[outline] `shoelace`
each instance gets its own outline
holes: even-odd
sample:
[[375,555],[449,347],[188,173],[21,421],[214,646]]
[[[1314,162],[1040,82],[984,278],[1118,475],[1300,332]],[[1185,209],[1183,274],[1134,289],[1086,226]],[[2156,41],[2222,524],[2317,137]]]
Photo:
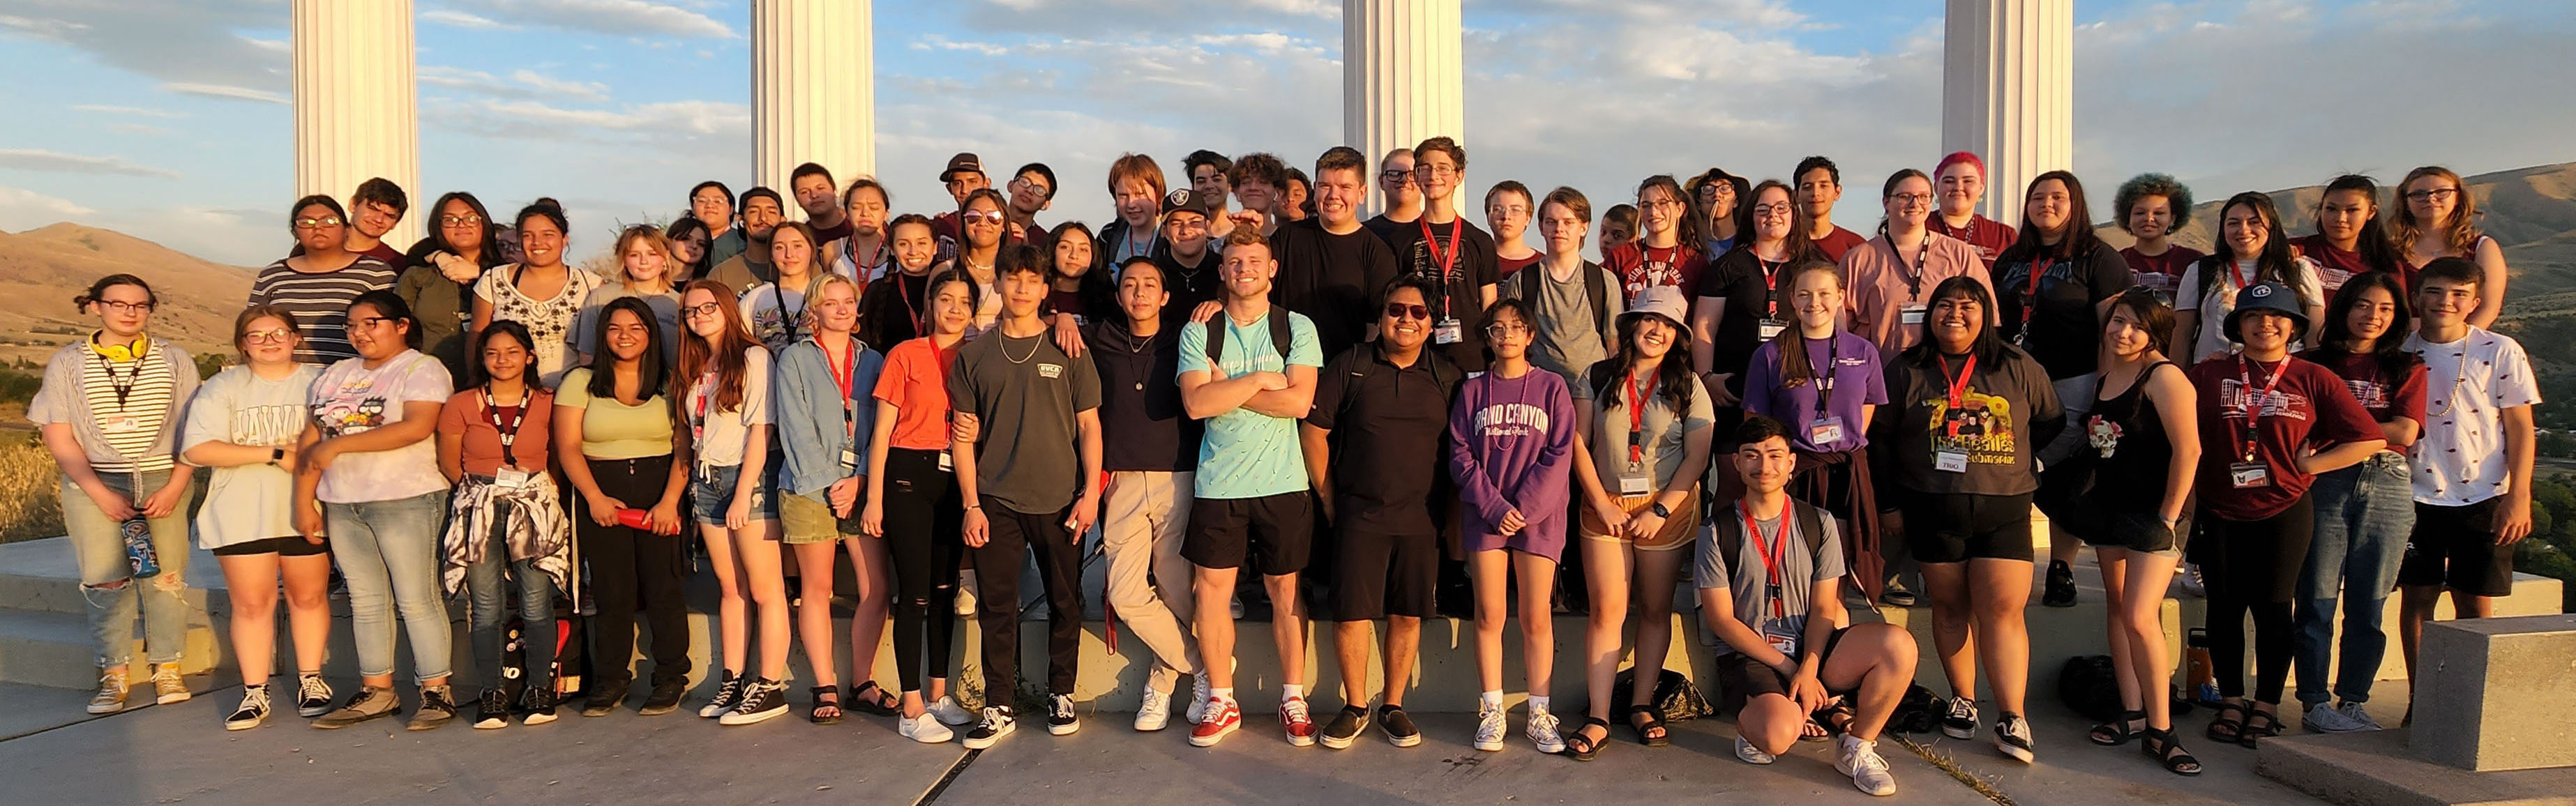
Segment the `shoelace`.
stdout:
[[300,699],[328,699],[331,694],[327,686],[320,677],[304,677],[299,679],[299,691],[298,695]]
[[1292,721],[1311,721],[1309,707],[1303,698],[1294,698],[1282,703],[1282,712]]
[[267,690],[263,687],[246,691],[242,705],[238,710],[243,711],[251,710],[255,705],[264,711],[270,704],[270,696]]
[[1536,732],[1541,731],[1554,734],[1559,728],[1559,720],[1550,713],[1541,712],[1531,715],[1528,720],[1529,730]]
[[1507,721],[1502,708],[1492,708],[1479,715],[1478,734],[1479,738],[1499,738],[1507,726]]
[[1848,752],[1850,758],[1848,765],[1856,771],[1864,769],[1884,771],[1888,768],[1887,761],[1875,751],[1875,741],[1860,743],[1852,747]]

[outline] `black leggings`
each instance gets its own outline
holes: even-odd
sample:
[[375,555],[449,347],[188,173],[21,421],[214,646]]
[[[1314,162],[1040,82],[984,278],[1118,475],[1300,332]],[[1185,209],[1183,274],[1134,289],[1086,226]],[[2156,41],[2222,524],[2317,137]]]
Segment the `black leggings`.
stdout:
[[2237,521],[2210,515],[2205,533],[2209,540],[2203,563],[2207,592],[2206,624],[2215,679],[2223,696],[2244,697],[2245,618],[2250,613],[2254,623],[2255,684],[2252,699],[2262,703],[2280,704],[2292,661],[2293,593],[2313,532],[2314,513],[2311,498],[2303,496],[2289,508],[2263,521]]
[[[631,662],[635,647],[634,617],[640,607],[651,636],[652,680],[656,685],[685,680],[692,665],[688,655],[691,642],[683,592],[688,563],[682,538],[621,526],[600,527],[585,515],[577,522],[583,558],[589,567],[596,613],[592,621],[595,673],[614,679],[631,679]],[[667,486],[672,458],[666,455],[632,460],[588,459],[589,468],[601,492],[634,508],[648,509],[657,503]]]
[[924,678],[947,679],[956,625],[952,612],[963,551],[962,536],[963,507],[951,472],[939,469],[939,451],[888,448],[881,523],[894,567],[896,591],[892,632],[902,690],[922,691]]

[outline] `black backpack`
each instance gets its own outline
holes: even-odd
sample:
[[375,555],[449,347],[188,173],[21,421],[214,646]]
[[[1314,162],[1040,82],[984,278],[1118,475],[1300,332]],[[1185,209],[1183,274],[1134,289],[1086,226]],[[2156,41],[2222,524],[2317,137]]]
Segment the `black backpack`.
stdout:
[[[1288,312],[1274,305],[1265,316],[1270,333],[1273,350],[1283,359],[1283,369],[1293,343],[1292,324]],[[1209,365],[1213,368],[1217,366],[1222,356],[1228,317],[1221,311],[1206,322],[1206,353]]]
[[[1739,573],[1735,565],[1746,537],[1742,520],[1736,517],[1722,517],[1712,514],[1709,520],[1715,528],[1719,556],[1731,578]],[[1793,498],[1789,502],[1792,516],[1813,563],[1820,556],[1824,543],[1821,513],[1816,508]],[[1735,508],[1730,504],[1725,511],[1732,512]]]
[[[1586,262],[1577,270],[1583,281],[1591,312],[1596,316],[1607,304],[1608,288],[1601,269],[1595,264]],[[1525,302],[1532,298],[1545,280],[1542,263],[1532,263],[1515,273],[1512,280]]]
[[2057,690],[2063,703],[2071,710],[2095,721],[2106,722],[2116,719],[2123,710],[2114,661],[2109,655],[2080,655],[2068,658],[2061,670]]

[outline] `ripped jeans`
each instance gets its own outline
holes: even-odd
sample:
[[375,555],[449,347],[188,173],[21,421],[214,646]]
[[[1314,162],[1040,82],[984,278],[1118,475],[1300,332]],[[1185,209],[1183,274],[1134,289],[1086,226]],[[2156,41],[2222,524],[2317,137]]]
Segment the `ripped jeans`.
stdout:
[[[66,478],[59,485],[60,504],[82,582],[86,613],[98,647],[98,661],[103,669],[128,666],[133,658],[133,626],[139,606],[144,623],[146,653],[150,663],[169,664],[181,661],[189,610],[184,595],[190,550],[188,517],[184,506],[165,516],[148,521],[161,572],[150,580],[133,580],[119,522],[108,518],[86,493]],[[100,473],[100,481],[115,493],[133,498],[134,475],[120,472]],[[140,480],[145,496],[168,482],[170,471],[142,473]]]

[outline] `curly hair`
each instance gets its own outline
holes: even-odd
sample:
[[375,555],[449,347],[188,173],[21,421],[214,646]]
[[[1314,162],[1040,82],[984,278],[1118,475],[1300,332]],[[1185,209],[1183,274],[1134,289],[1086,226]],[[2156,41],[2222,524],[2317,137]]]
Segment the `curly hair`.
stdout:
[[2192,191],[2169,174],[2150,172],[2140,174],[2125,181],[2117,189],[2114,200],[2115,225],[2125,232],[2129,231],[2128,220],[2131,208],[2146,197],[2159,196],[2166,198],[2172,211],[2173,220],[2167,231],[2179,230],[2188,223],[2193,203]]

